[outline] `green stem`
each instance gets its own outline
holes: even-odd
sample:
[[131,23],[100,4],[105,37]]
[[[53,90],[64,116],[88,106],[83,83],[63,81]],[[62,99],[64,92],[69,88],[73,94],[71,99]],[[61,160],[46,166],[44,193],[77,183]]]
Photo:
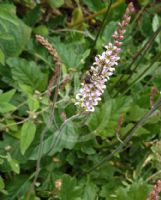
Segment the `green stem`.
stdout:
[[[90,20],[97,17],[98,16],[103,15],[105,12],[106,14],[106,12],[108,8],[103,8],[105,9],[100,10],[97,12],[86,17],[79,21],[74,24],[70,25],[72,24],[69,24],[69,27],[72,27],[77,26],[85,22],[86,21]],[[126,0],[118,0],[118,1],[113,4],[112,3],[111,9],[114,9],[115,8],[124,2]]]
[[49,154],[51,150],[55,148],[59,141],[59,139],[60,139],[63,132],[62,131],[66,124],[75,119],[79,118],[80,116],[80,114],[75,114],[77,115],[74,115],[71,117],[65,120],[61,126],[59,130],[57,136],[56,134],[56,139],[53,134],[53,137],[49,150],[46,154]]
[[112,4],[112,0],[109,0],[109,5],[108,6],[105,14],[102,22],[99,30],[97,34],[91,49],[89,56],[89,58],[91,58],[93,54],[94,49],[96,45],[98,39],[100,35],[101,35],[105,25],[107,18],[108,15]]

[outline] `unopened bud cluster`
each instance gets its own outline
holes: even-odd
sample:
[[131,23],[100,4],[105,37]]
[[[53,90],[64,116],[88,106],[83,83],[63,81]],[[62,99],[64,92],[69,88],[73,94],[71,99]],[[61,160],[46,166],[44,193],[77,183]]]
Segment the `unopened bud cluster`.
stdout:
[[131,3],[130,3],[127,8],[123,17],[123,21],[118,23],[118,28],[114,33],[113,35],[114,43],[109,43],[109,44],[105,46],[105,50],[102,54],[95,57],[95,61],[91,67],[85,80],[82,84],[81,83],[82,87],[76,96],[76,101],[75,105],[78,105],[79,109],[83,111],[92,112],[95,110],[95,107],[101,99],[101,95],[102,95],[106,87],[106,83],[113,74],[115,70],[115,66],[118,65],[118,60],[120,59],[119,54],[121,50],[122,42],[121,42],[124,38],[124,33],[126,32],[126,28],[130,21],[131,16],[129,16],[134,10],[133,4]]
[[159,200],[160,198],[159,199],[159,194],[161,191],[161,180],[158,180],[156,184],[154,185],[153,189],[150,193],[147,199],[145,200]]

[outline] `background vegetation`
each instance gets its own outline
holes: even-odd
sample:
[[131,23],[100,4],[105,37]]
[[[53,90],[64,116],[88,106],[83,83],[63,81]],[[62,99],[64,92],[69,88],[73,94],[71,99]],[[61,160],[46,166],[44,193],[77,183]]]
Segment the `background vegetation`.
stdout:
[[[0,114],[0,199],[4,200],[27,199],[36,200],[40,199],[81,200],[145,200],[154,183],[161,178],[161,110],[156,102],[160,96],[161,86],[161,3],[156,0],[142,0],[134,1],[136,11],[132,16],[132,21],[126,34],[121,54],[121,61],[114,75],[109,81],[102,101],[93,113],[75,120],[69,120],[62,128],[63,121],[78,113],[74,103],[75,95],[79,88],[85,72],[90,66],[94,60],[94,56],[102,51],[102,46],[111,41],[111,36],[117,24],[121,19],[128,3],[121,0],[113,1],[109,12],[102,27],[103,18],[109,4],[107,0],[34,0],[2,0],[0,4]],[[62,66],[61,73],[60,88],[54,111],[51,109],[56,86],[53,85],[53,91],[49,101],[47,93],[48,83],[52,76],[55,66],[52,57],[43,46],[36,41],[35,34],[43,35],[56,49],[61,59]],[[59,138],[57,136],[60,132],[58,127],[61,127],[61,134]]]

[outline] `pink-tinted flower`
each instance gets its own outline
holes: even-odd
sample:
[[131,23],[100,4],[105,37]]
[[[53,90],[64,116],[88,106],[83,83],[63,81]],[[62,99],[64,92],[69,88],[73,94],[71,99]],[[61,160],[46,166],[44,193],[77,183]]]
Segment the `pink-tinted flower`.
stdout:
[[102,95],[106,87],[106,83],[110,78],[113,74],[115,70],[115,66],[118,65],[118,60],[120,59],[119,54],[121,50],[122,43],[121,40],[123,40],[124,36],[122,35],[126,32],[126,28],[130,21],[131,16],[130,18],[129,14],[134,11],[134,8],[132,3],[130,3],[127,8],[123,17],[122,23],[118,23],[118,29],[114,32],[113,36],[114,44],[110,43],[109,44],[105,46],[105,50],[102,54],[95,57],[95,61],[91,67],[88,76],[88,81],[87,79],[82,83],[82,87],[79,91],[76,96],[76,100],[75,105],[78,105],[79,109],[83,111],[92,112],[95,110],[95,107],[101,99],[101,95]]

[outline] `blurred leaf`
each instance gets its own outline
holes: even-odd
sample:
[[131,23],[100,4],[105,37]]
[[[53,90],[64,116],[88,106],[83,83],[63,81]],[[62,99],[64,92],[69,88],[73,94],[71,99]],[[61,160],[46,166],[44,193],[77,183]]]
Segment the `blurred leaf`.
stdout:
[[48,26],[42,25],[38,25],[40,26],[35,27],[33,30],[34,33],[39,35],[46,36],[48,35],[49,31],[47,27]]
[[124,199],[129,200],[146,200],[146,199],[148,195],[149,190],[149,186],[147,184],[143,183],[132,183],[134,184],[130,185],[128,189],[127,188],[123,188],[123,187],[118,189],[117,192],[117,200],[126,200]]
[[102,9],[106,7],[108,6],[102,1],[98,0],[96,0],[92,1],[94,0],[83,0],[86,5],[88,6],[91,11],[97,11]]
[[6,102],[7,103],[0,103],[0,113],[5,113],[16,110],[16,107],[15,106],[11,104]]
[[3,178],[0,176],[0,190],[4,189],[5,186]]
[[0,103],[4,103],[9,102],[15,93],[17,91],[14,89],[10,90],[10,91],[0,94]]
[[19,200],[19,197],[23,194],[25,194],[28,190],[30,186],[31,183],[29,182],[28,177],[27,177],[20,175],[18,176],[13,176],[12,180],[10,180],[10,181],[6,187],[7,191],[8,191],[8,195],[4,197],[4,200],[10,199],[8,200],[14,200],[18,198]]
[[64,200],[75,200],[79,197],[81,197],[81,194],[82,190],[80,186],[77,186],[77,184],[76,179],[71,177],[68,175],[64,175],[62,178],[62,182],[61,189],[59,195],[60,198]]
[[83,200],[90,200],[94,199],[92,200],[96,199],[97,195],[97,193],[98,189],[96,185],[92,182],[87,181],[84,189]]
[[[152,25],[153,31],[155,32],[159,27],[161,23],[161,19],[156,13],[153,18]],[[156,38],[155,37],[155,41],[159,44],[160,44],[161,38],[161,34],[158,34]]]
[[30,26],[34,26],[38,20],[41,16],[41,10],[39,6],[37,6],[31,10],[29,10],[23,19],[26,24]]
[[33,94],[33,88],[30,86],[26,85],[22,83],[19,83],[19,87],[21,88],[22,92],[24,92],[24,93],[29,95]]
[[129,83],[134,82],[135,84],[139,82],[145,78],[147,76],[152,74],[159,68],[160,64],[160,62],[154,62],[156,63],[152,63],[152,65],[142,65],[142,67],[138,69],[136,73],[134,74],[133,75],[131,79],[130,78]]
[[13,79],[20,84],[25,84],[30,86],[34,89],[32,90],[36,90],[36,89],[41,91],[45,89],[47,86],[47,78],[48,80],[47,74],[41,72],[39,66],[34,62],[30,62],[24,59],[10,58],[7,61],[8,65],[10,66]]
[[12,89],[14,90],[11,90],[7,92],[0,94],[0,113],[4,113],[12,111],[13,111],[17,108],[15,106],[9,103],[9,102],[15,93],[16,90]]
[[17,174],[21,173],[20,172],[20,167],[18,161],[14,159],[13,160],[11,156],[8,152],[7,156],[7,160],[10,165],[11,169]]
[[159,26],[160,24],[159,20],[160,22],[159,17],[156,13],[153,18],[152,25],[153,31],[155,32]]
[[39,100],[38,102],[37,98],[33,95],[34,96],[28,95],[28,103],[30,110],[31,111],[35,112],[36,111],[39,109],[40,105]]
[[2,50],[0,48],[0,62],[3,66],[5,62],[5,56]]
[[[72,14],[71,25],[73,25],[77,23],[78,22],[83,19],[83,15],[81,7],[78,7],[74,9]],[[79,25],[79,27],[82,27],[82,25]]]
[[147,36],[153,33],[152,30],[152,25],[151,20],[149,16],[149,14],[145,13],[144,12],[144,17],[142,17],[141,21],[142,19],[142,23],[140,27],[141,29],[142,34],[145,36]]
[[35,136],[36,128],[35,124],[33,122],[29,121],[27,122],[25,122],[22,127],[21,132],[20,145],[21,153],[24,154],[32,142]]
[[30,37],[31,30],[28,26],[24,24],[22,20],[18,19],[16,15],[15,14],[15,7],[7,4],[1,4],[0,7],[0,46],[6,57],[9,56],[16,56],[20,54],[24,48],[28,41]]
[[52,8],[57,8],[61,7],[64,3],[64,0],[57,0],[59,1],[51,0],[47,0],[49,4]]
[[96,108],[96,111],[90,115],[90,116],[87,121],[87,125],[91,131],[95,130],[95,131],[98,135],[106,126],[107,125],[111,115],[111,111],[112,107],[111,101],[109,98],[108,101],[101,106],[100,108]]
[[55,38],[51,38],[51,40],[53,43],[53,45],[57,50],[60,56],[62,61],[68,68],[72,68],[72,67],[76,68],[80,66],[82,63],[82,59],[84,59],[88,56],[88,52],[85,52],[84,47],[81,41],[71,43],[71,42],[66,44],[62,43],[58,37],[53,37]]
[[108,23],[103,30],[102,37],[98,40],[97,44],[97,48],[102,49],[102,45],[103,46],[102,44],[107,44],[107,43],[111,42],[112,37],[111,37],[113,33],[115,30],[115,28],[117,24],[117,22],[113,21],[112,21]]
[[148,109],[144,109],[138,106],[139,105],[134,105],[132,106],[131,107],[128,113],[127,118],[128,121],[137,121],[141,118],[139,117],[146,115],[144,114],[148,112]]

